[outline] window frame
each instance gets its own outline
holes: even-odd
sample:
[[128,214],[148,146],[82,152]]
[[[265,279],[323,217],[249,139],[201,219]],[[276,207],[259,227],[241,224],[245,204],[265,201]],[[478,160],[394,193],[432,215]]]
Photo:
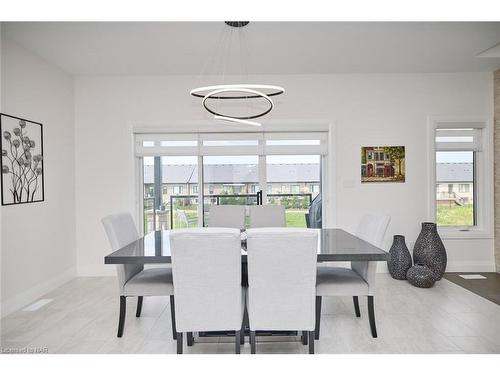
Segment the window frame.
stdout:
[[[144,226],[143,219],[143,185],[142,181],[143,171],[142,158],[148,156],[163,155],[166,149],[177,150],[179,152],[170,152],[169,155],[187,155],[186,148],[180,147],[159,147],[149,148],[146,153],[137,153],[137,144],[145,135],[149,140],[151,135],[159,135],[158,141],[164,140],[165,135],[174,140],[188,140],[199,139],[200,134],[223,133],[256,133],[267,132],[287,134],[292,133],[301,133],[308,134],[312,132],[320,132],[325,133],[320,145],[311,147],[324,149],[328,151],[321,155],[321,182],[323,221],[324,227],[337,227],[337,217],[336,202],[337,198],[336,131],[336,122],[331,120],[310,120],[298,119],[283,121],[269,120],[262,129],[250,129],[246,126],[236,126],[229,128],[224,124],[218,124],[211,121],[178,121],[168,122],[160,125],[137,122],[130,124],[130,142],[133,158],[132,158],[136,176],[134,183],[135,187],[136,219],[141,234]],[[287,146],[276,146],[281,148],[276,154],[285,154]],[[198,168],[198,180],[203,181],[202,168]],[[198,188],[198,198],[202,199],[203,189]],[[202,205],[199,205],[198,218],[202,217]],[[201,154],[198,158],[198,164],[201,165],[202,159]],[[193,147],[192,151],[199,151],[200,143],[197,148]],[[263,191],[264,201],[267,194],[267,189]],[[261,174],[265,173],[266,169],[262,168]],[[274,154],[274,152],[266,152],[266,154]]]
[[436,223],[436,152],[435,137],[437,128],[481,128],[480,149],[474,151],[474,193],[475,197],[474,206],[476,224],[472,226],[438,226],[438,232],[443,239],[462,239],[493,238],[493,140],[491,128],[491,121],[486,117],[430,116],[428,120],[428,132],[427,136],[428,144],[428,192],[427,197],[428,205],[428,220]]

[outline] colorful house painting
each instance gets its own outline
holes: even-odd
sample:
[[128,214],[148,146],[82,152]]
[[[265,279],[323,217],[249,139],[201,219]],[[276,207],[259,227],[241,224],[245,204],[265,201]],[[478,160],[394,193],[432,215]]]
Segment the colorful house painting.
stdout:
[[361,147],[361,182],[405,182],[405,146],[373,146],[371,147]]

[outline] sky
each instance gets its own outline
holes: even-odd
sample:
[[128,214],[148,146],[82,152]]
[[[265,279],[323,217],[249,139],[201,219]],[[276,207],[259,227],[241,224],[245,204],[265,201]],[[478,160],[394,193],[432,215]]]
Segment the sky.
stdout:
[[468,151],[452,152],[447,151],[445,152],[436,152],[436,162],[439,163],[472,163],[473,161],[473,153],[472,151]]

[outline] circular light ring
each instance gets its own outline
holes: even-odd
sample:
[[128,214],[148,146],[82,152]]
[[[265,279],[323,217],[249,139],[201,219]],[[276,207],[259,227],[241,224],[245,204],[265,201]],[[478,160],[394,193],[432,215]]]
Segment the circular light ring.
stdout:
[[214,119],[219,120],[221,120],[234,123],[246,125],[256,126],[258,127],[262,126],[262,124],[258,122],[247,120],[238,119],[233,117],[228,117],[215,115],[214,118]]
[[[274,104],[271,98],[267,95],[256,90],[245,88],[240,87],[238,88],[223,88],[212,91],[205,95],[203,98],[202,104],[207,111],[215,116],[227,118],[232,118],[240,120],[248,120],[258,118],[263,116],[269,113],[273,108]],[[269,104],[269,108],[265,111],[256,115],[248,116],[230,116],[215,112],[209,108],[205,102],[209,99],[217,99],[216,95],[224,92],[242,92],[251,94],[257,98],[262,98],[266,100]]]
[[[270,93],[263,94],[269,97],[279,95],[284,93],[285,89],[282,87],[274,85],[254,84],[229,84],[227,85],[217,85],[201,87],[196,88],[190,91],[190,95],[201,98],[203,98],[209,93],[217,90],[226,89],[234,89],[232,91],[238,92],[242,90],[239,89],[266,90],[270,90]],[[262,93],[263,92],[259,92],[259,94],[246,95],[226,96],[211,96],[212,99],[247,99],[260,98]]]

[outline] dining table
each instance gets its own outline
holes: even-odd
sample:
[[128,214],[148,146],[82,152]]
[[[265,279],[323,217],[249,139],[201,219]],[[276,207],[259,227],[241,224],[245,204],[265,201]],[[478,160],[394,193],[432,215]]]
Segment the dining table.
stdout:
[[[318,233],[317,262],[324,262],[376,261],[385,261],[387,256],[387,252],[342,229],[336,228],[323,228],[315,229]],[[105,264],[157,264],[162,263],[167,264],[171,263],[170,236],[170,230],[163,230],[159,231],[154,231],[123,247],[105,256],[104,261]],[[247,263],[246,250],[245,232],[242,230],[242,264]]]
[[[323,228],[315,229],[318,233],[317,263],[325,262],[378,261],[386,261],[388,252],[340,228]],[[172,230],[157,230],[149,233],[129,244],[105,256],[104,264],[171,264],[170,234]],[[247,272],[246,238],[245,231],[242,230],[241,252],[242,272],[242,285],[248,285]],[[258,335],[298,335],[297,331],[273,331],[271,332],[262,332]],[[218,336],[231,334],[226,332],[206,332],[198,335],[203,336]]]

